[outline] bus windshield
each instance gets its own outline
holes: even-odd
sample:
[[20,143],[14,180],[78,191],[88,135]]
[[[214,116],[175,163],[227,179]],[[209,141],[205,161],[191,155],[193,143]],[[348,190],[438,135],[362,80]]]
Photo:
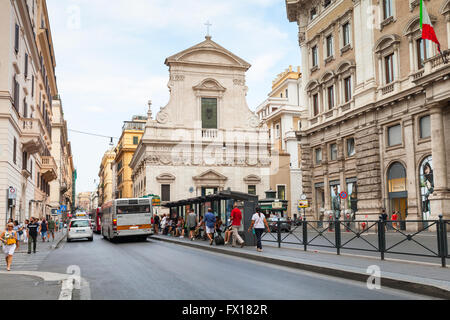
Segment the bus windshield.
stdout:
[[131,214],[146,213],[150,213],[150,205],[129,205],[127,206],[117,206],[117,214]]

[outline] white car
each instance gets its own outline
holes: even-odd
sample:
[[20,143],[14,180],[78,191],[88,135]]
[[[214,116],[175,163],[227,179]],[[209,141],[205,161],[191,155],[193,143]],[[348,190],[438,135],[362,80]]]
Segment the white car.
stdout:
[[81,239],[86,238],[90,241],[93,241],[93,232],[90,219],[74,219],[72,220],[71,220],[68,227],[67,236],[67,242],[69,242],[75,239]]

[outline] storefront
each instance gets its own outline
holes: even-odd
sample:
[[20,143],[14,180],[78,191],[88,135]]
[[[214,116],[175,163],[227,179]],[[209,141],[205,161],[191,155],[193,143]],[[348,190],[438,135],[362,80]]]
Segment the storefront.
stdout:
[[[408,197],[407,186],[406,181],[407,183],[406,169],[400,162],[396,162],[391,165],[389,169],[387,178],[388,182],[389,206],[389,210],[388,215],[392,218],[392,213],[396,212],[399,220],[406,220],[407,214],[407,201]],[[402,230],[406,230],[405,223],[400,223],[400,227]]]

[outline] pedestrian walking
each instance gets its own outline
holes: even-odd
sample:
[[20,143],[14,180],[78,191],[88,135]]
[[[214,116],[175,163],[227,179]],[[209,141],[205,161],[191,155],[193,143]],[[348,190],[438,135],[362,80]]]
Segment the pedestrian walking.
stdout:
[[27,227],[28,245],[28,254],[31,254],[31,249],[33,245],[33,253],[36,253],[37,238],[38,236],[39,225],[37,221],[38,220],[33,217],[32,217],[30,222]]
[[395,229],[397,228],[397,224],[398,216],[396,212],[394,211],[392,215],[393,227]]
[[387,232],[389,230],[387,222],[388,218],[388,216],[385,209],[383,207],[382,212],[380,218],[381,218],[381,222],[385,223],[384,224],[384,227]]
[[54,218],[50,218],[50,220],[48,222],[48,241],[50,241],[50,234],[52,237],[52,241],[54,241],[55,237],[55,229],[56,225],[54,220],[52,219]]
[[8,223],[7,228],[7,229],[1,234],[0,239],[3,244],[3,253],[4,251],[7,267],[7,271],[10,271],[14,253],[15,253],[16,247],[18,250],[19,246],[19,245],[17,237],[17,233],[14,229],[14,223]]
[[263,251],[262,247],[262,243],[261,239],[263,234],[265,230],[266,227],[268,232],[270,233],[270,229],[264,214],[262,212],[260,207],[256,207],[256,212],[252,217],[252,222],[250,227],[248,231],[251,232],[253,228],[254,229],[257,240],[257,249],[258,253]]
[[19,224],[18,220],[16,220],[14,221],[14,225],[13,229],[17,234],[17,240],[18,242],[22,241],[23,229],[23,227]]
[[204,224],[206,228],[206,234],[208,238],[210,240],[210,244],[212,247],[214,240],[215,226],[216,220],[216,215],[213,213],[211,208],[208,208],[208,212],[206,213],[203,221],[202,224]]
[[192,242],[195,238],[195,232],[198,222],[197,216],[192,208],[191,210],[190,208],[190,212],[186,220],[187,228],[189,232],[189,237],[191,240]]
[[30,220],[26,219],[23,226],[23,236],[24,238],[23,242],[26,243],[28,242],[28,236],[27,229],[29,222],[29,221]]
[[242,249],[243,246],[244,248],[245,243],[243,239],[241,238],[239,234],[239,230],[241,226],[242,218],[242,213],[238,207],[237,201],[236,203],[235,201],[233,211],[232,209],[230,220],[231,218],[232,232],[233,230],[232,242],[232,246],[235,247],[236,245],[236,241],[238,241]]
[[154,234],[158,235],[159,233],[160,218],[159,215],[155,214],[154,215]]
[[39,233],[41,234],[42,240],[44,243],[47,236],[48,226],[48,224],[45,218],[42,218],[39,229]]

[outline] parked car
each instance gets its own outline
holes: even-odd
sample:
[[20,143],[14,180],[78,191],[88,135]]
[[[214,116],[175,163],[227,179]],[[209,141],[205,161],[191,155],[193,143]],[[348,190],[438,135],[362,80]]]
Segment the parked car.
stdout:
[[[287,218],[280,218],[280,232],[290,232],[291,230],[291,222],[286,219]],[[272,219],[268,219],[268,221],[269,227],[271,232],[277,232],[278,220],[278,218],[274,218]]]
[[67,242],[69,242],[75,239],[83,239],[85,238],[89,240],[89,241],[93,241],[93,230],[91,225],[91,221],[88,219],[74,219],[69,222],[69,225],[67,233]]

